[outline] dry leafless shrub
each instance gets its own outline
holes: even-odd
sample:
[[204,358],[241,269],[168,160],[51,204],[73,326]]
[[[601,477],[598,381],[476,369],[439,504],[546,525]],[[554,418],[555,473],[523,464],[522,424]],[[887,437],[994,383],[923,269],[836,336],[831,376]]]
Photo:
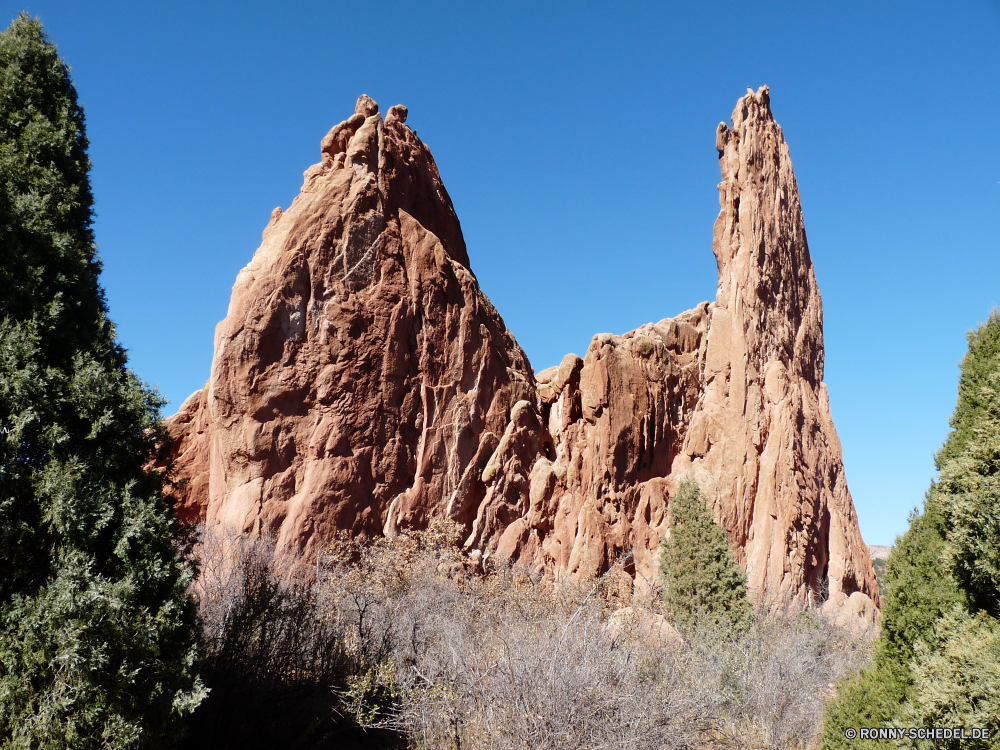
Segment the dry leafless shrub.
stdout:
[[224,748],[295,748],[388,746],[393,738],[376,734],[377,744],[367,743],[352,717],[344,713],[330,686],[345,685],[360,667],[348,644],[349,636],[324,605],[315,570],[286,555],[276,554],[274,538],[268,535],[253,539],[216,530],[202,533],[194,551],[200,567],[194,589],[199,602],[202,630],[202,654],[198,670],[211,692],[203,705],[196,711],[189,726],[189,747]]
[[836,681],[846,672],[856,670],[871,657],[871,634],[857,634],[832,624],[815,613],[759,610],[752,631],[734,640],[723,633],[704,631],[691,634],[686,645],[692,677],[701,684],[707,685],[705,710],[714,716],[714,726],[708,734],[713,746],[729,748],[798,748],[815,746],[818,741],[824,706],[833,695]]
[[[818,737],[823,707],[840,675],[868,659],[870,639],[854,636],[814,615],[759,611],[754,629],[738,639],[710,630],[695,631],[679,646],[650,636],[638,620],[629,628],[608,628],[617,571],[588,587],[565,583],[556,586],[515,568],[498,567],[479,575],[469,572],[445,528],[432,526],[432,530],[395,543],[382,539],[362,549],[335,548],[326,585],[335,589],[341,615],[367,621],[378,640],[391,660],[348,698],[360,720],[406,733],[413,747],[506,749],[541,748],[782,748],[807,747]],[[656,602],[647,602],[646,618],[655,616]],[[372,703],[369,694],[384,700]]]
[[[413,748],[498,750],[611,748],[794,748],[815,745],[824,705],[839,677],[868,659],[871,640],[847,632],[810,613],[759,612],[752,630],[738,639],[705,629],[688,634],[682,643],[659,637],[647,626],[663,614],[658,599],[633,606],[634,615],[609,628],[609,616],[621,602],[620,569],[590,584],[553,583],[525,570],[501,565],[476,566],[458,550],[459,532],[445,524],[433,524],[429,530],[398,539],[352,540],[343,535],[308,571],[275,558],[270,541],[215,540],[202,549],[201,602],[206,631],[206,681],[231,704],[245,703],[247,710],[237,714],[248,727],[260,725],[269,700],[283,712],[302,710],[319,726],[321,706],[328,727],[350,724],[368,732],[328,745],[312,740],[300,747],[388,746],[403,739]],[[279,746],[295,747],[286,734]]]

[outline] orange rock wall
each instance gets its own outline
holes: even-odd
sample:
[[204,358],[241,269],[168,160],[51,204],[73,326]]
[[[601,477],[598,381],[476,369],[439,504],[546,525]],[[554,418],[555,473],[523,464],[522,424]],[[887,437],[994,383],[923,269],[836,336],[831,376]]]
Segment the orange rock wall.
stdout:
[[191,397],[171,421],[178,474],[190,480],[180,491],[182,508],[194,509],[211,524],[223,524],[250,533],[271,529],[283,547],[311,552],[341,529],[380,534],[390,516],[399,525],[421,525],[448,505],[456,518],[468,519],[486,492],[480,474],[506,427],[512,403],[535,394],[529,362],[471,273],[460,226],[430,153],[405,124],[405,108],[392,108],[384,122],[373,101],[363,96],[354,116],[332,129],[322,143],[322,161],[307,171],[302,191],[287,211],[275,210],[252,261],[237,275],[227,316],[217,327],[211,377],[206,391]]

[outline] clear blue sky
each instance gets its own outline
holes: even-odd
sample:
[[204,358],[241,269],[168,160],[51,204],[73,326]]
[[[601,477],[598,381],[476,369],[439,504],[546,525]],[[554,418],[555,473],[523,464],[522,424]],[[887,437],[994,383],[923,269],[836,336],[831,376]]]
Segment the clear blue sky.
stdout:
[[567,351],[583,354],[594,332],[623,332],[715,298],[716,272],[710,239],[718,208],[715,128],[749,86],[770,85],[773,110],[789,142],[825,312],[826,379],[863,534],[869,543],[889,543],[905,529],[908,510],[922,501],[956,396],[957,369],[967,333],[1000,299],[1000,1],[748,4],[688,3],[159,3],[2,0],[9,20],[22,8],[39,16],[71,67],[88,118],[103,279],[113,318],[136,371],[170,399],[169,414],[209,377],[214,325],[225,316],[234,276],[250,259],[273,207],[290,205],[327,129],[352,113],[356,96],[365,91],[382,105],[407,104],[410,124],[433,150],[462,222],[474,272],[538,370],[558,362]]

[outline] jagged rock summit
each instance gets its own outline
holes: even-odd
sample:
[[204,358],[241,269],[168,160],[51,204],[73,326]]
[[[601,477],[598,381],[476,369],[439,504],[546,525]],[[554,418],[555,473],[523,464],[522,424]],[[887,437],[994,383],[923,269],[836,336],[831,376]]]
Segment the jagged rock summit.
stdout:
[[360,96],[353,116],[333,128],[321,143],[322,160],[306,172],[302,191],[286,212],[275,209],[254,257],[237,277],[227,317],[217,326],[211,380],[170,419],[181,518],[225,525],[249,533],[272,530],[283,547],[312,554],[339,531],[396,534],[443,516],[465,526],[470,554],[514,559],[556,577],[598,575],[624,553],[637,590],[649,589],[656,581],[658,544],[666,531],[669,499],[683,476],[694,476],[723,527],[757,597],[797,606],[820,602],[845,618],[872,621],[878,596],[871,560],[858,530],[823,378],[822,310],[787,146],[771,113],[767,86],[740,99],[729,127],[720,123],[716,136],[722,179],[713,246],[721,277],[715,302],[621,335],[597,334],[583,358],[568,354],[560,365],[534,375],[526,357],[475,280],[459,222],[429,150],[406,124],[407,108],[397,104],[382,118],[374,101]]
[[182,489],[181,515],[250,532],[275,531],[282,546],[311,552],[341,529],[377,535],[389,524],[421,525],[448,506],[453,517],[467,519],[486,493],[481,474],[518,400],[534,398],[534,383],[529,363],[471,273],[460,225],[429,150],[405,124],[406,107],[391,107],[384,122],[374,101],[362,95],[352,116],[332,129],[321,143],[321,161],[306,172],[301,192],[286,212],[275,209],[252,261],[237,276],[227,317],[217,327],[211,377],[205,389],[189,398],[171,421],[180,475],[189,479]]

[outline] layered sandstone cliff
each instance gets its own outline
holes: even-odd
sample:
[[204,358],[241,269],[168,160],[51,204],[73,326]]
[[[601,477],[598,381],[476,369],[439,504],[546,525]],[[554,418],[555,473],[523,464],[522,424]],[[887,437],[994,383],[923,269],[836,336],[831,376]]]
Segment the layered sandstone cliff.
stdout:
[[829,607],[871,620],[878,588],[848,490],[823,378],[822,311],[788,150],[764,88],[739,100],[730,128],[720,124],[716,140],[722,176],[714,243],[720,278],[716,302],[619,336],[596,335],[583,359],[569,354],[559,366],[534,375],[527,359],[471,273],[460,225],[429,150],[405,124],[406,108],[393,106],[383,120],[372,100],[361,97],[354,116],[332,129],[322,143],[322,161],[306,172],[303,189],[286,213],[276,209],[253,260],[237,277],[228,314],[217,329],[211,379],[171,420],[181,515],[254,533],[270,528],[284,547],[312,553],[339,531],[394,534],[444,516],[466,526],[468,551],[511,558],[555,576],[595,576],[627,552],[637,587],[649,587],[656,579],[656,551],[666,529],[669,498],[684,475],[697,479],[759,598],[800,605],[827,598]]

